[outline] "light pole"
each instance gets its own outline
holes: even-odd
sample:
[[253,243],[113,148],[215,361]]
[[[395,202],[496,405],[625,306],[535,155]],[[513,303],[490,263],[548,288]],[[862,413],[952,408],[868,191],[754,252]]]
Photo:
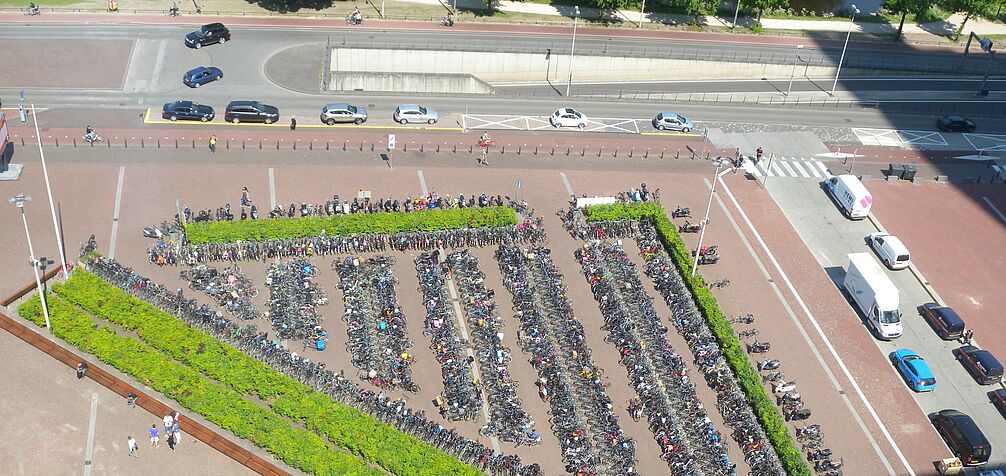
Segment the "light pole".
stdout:
[[741,4],[741,0],[737,0],[737,2],[735,10],[735,14],[732,22],[730,30],[733,31],[736,25],[739,12],[739,9]]
[[571,79],[572,81],[573,64],[575,45],[576,31],[577,23],[577,19],[580,13],[578,6],[574,6],[574,25],[572,37],[571,49],[569,67],[569,72],[567,86],[565,95],[568,97],[570,93]]
[[700,232],[698,244],[695,250],[693,264],[691,272],[691,276],[694,276],[696,273],[706,227],[709,222],[709,216],[711,209],[711,205],[719,176],[720,168],[728,161],[724,157],[720,157],[715,160],[716,167],[713,178],[713,182],[711,187],[704,218],[700,223]]
[[[785,96],[788,96],[791,92],[793,82],[797,65],[797,61],[799,58],[799,52],[794,55],[794,60],[788,87]],[[801,44],[797,46],[797,50],[800,50],[805,46]]]
[[642,0],[641,4],[640,17],[638,25],[638,29],[642,27],[643,20],[644,18],[645,0]]
[[62,234],[57,220],[50,183],[47,171],[44,154],[41,141],[41,137],[33,103],[31,103],[32,118],[34,123],[41,161],[42,168],[47,191],[48,198],[58,247],[58,251],[61,261],[61,269],[64,279],[68,277],[68,272],[62,238]]
[[15,205],[21,212],[27,239],[30,256],[30,263],[33,267],[34,275],[47,329],[51,332],[51,327],[46,299],[43,290],[41,280],[39,274],[39,262],[35,257],[30,237],[28,226],[24,209],[24,203],[31,201],[31,196],[27,196],[23,193],[19,193],[8,200]]
[[829,94],[833,96],[837,87],[837,84],[844,59],[851,34],[854,24],[856,14],[861,13],[854,3],[851,7],[853,14],[850,23],[849,28],[837,69],[835,78],[831,92]]

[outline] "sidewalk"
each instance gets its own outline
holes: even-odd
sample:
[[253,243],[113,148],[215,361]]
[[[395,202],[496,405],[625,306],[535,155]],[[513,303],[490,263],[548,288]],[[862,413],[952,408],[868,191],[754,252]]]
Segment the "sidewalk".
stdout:
[[[300,8],[289,11],[263,7],[264,2],[249,2],[245,0],[185,0],[178,2],[183,18],[195,15],[197,2],[202,15],[242,16],[346,17],[357,5],[363,11],[365,20],[378,20],[383,9],[385,19],[398,19],[435,22],[446,14],[449,8],[459,10],[456,20],[460,23],[529,23],[539,25],[567,25],[573,16],[574,6],[500,0],[497,5],[498,14],[486,16],[484,0],[364,0],[360,2],[338,2],[322,8]],[[599,26],[652,29],[689,24],[693,17],[688,15],[640,12],[633,10],[605,12],[595,8],[582,7],[578,18],[601,21]],[[780,35],[824,33],[836,37],[848,31],[849,22],[840,20],[762,19],[764,31]],[[908,22],[904,25],[905,42],[949,45],[954,44],[946,35],[952,34],[963,19],[962,15],[954,14],[948,20],[919,24]],[[136,13],[167,12],[173,0],[120,0],[119,8],[120,13]],[[43,20],[47,12],[106,12],[106,0],[85,0],[68,6],[48,7],[43,4]],[[1006,35],[1006,25],[981,19],[968,20],[963,36],[972,31],[980,35]],[[862,35],[892,35],[897,29],[897,24],[857,22],[852,30]],[[703,26],[716,30],[730,29],[732,19],[706,15],[700,19]],[[739,33],[752,33],[746,28],[754,24],[755,19],[740,17],[737,23],[742,29]]]

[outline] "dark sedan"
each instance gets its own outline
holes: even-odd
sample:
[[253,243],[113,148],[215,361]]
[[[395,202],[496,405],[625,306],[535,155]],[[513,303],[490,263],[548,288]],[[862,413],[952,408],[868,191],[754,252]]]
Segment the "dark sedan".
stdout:
[[203,67],[201,66],[193,69],[185,73],[183,77],[183,83],[190,88],[197,88],[204,84],[206,84],[223,78],[223,73],[219,68],[213,67]]
[[214,109],[210,106],[200,104],[190,101],[176,101],[176,102],[164,104],[162,111],[162,118],[173,121],[182,120],[198,120],[204,122],[212,121],[215,116]]
[[231,39],[231,35],[228,29],[222,23],[210,23],[202,26],[198,29],[186,35],[185,40],[186,46],[197,49],[209,45],[217,43],[223,44]]
[[270,124],[278,121],[280,116],[278,108],[255,101],[234,101],[228,104],[225,113],[225,121],[234,123],[247,122],[262,122],[266,124]]
[[940,118],[937,122],[937,126],[941,131],[948,132],[972,132],[976,129],[976,125],[972,120],[956,115],[951,115]]

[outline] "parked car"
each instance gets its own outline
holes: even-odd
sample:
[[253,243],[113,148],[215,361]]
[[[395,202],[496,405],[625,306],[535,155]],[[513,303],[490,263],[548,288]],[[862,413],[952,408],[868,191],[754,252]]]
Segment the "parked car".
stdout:
[[223,73],[219,68],[213,67],[205,67],[201,66],[186,72],[183,77],[183,83],[187,86],[193,88],[197,88],[204,84],[206,84],[223,78]]
[[549,120],[551,125],[556,128],[567,127],[576,127],[580,129],[585,128],[587,119],[586,116],[572,108],[562,108],[557,110],[550,116]]
[[987,393],[991,402],[1002,415],[1006,417],[1006,389],[997,389]]
[[901,376],[912,389],[917,392],[923,392],[935,390],[936,380],[930,368],[923,358],[913,351],[909,349],[899,349],[891,354],[891,359]]
[[943,340],[955,340],[960,339],[965,330],[965,324],[962,318],[950,307],[940,306],[937,303],[931,302],[918,307],[918,311]]
[[980,385],[989,385],[999,382],[1003,375],[1003,366],[995,357],[991,352],[970,345],[966,345],[953,350],[954,355],[962,364]]
[[971,120],[958,115],[949,115],[938,119],[937,124],[938,129],[945,132],[974,132],[976,128],[976,124]]
[[270,124],[279,120],[279,112],[278,108],[255,101],[232,101],[227,106],[225,112],[225,121],[234,123],[247,122],[262,122],[266,124]]
[[368,113],[365,108],[352,105],[345,103],[332,103],[324,106],[320,115],[321,122],[329,125],[333,125],[337,123],[354,123],[358,125],[364,123],[368,118]]
[[197,49],[209,45],[217,43],[223,44],[231,39],[231,34],[227,28],[222,23],[210,23],[202,26],[198,29],[186,35],[185,40],[186,46]]
[[692,121],[684,117],[672,112],[661,112],[652,120],[653,127],[659,130],[665,130],[678,131],[686,133],[694,128]]
[[970,416],[953,409],[946,409],[929,416],[933,425],[955,455],[967,466],[973,466],[986,464],[991,456],[992,446]]
[[910,254],[906,247],[900,239],[893,235],[877,232],[867,235],[867,241],[876,253],[880,259],[889,269],[896,270],[907,268],[910,262]]
[[437,110],[419,105],[401,105],[396,108],[392,119],[401,124],[416,123],[425,122],[429,124],[435,124],[439,118],[439,114]]
[[170,103],[164,103],[162,111],[162,118],[173,121],[182,120],[198,120],[204,122],[212,121],[215,116],[215,113],[212,107],[196,103],[192,101],[177,101]]

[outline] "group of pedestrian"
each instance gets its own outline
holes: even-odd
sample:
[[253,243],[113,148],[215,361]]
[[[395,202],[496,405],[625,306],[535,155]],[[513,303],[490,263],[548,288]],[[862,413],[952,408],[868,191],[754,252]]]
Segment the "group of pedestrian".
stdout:
[[[181,439],[181,433],[180,428],[181,414],[176,411],[163,417],[163,433],[166,443],[171,450],[175,450],[175,446],[179,444]],[[151,425],[148,431],[151,448],[160,448],[161,432],[156,423]],[[128,455],[134,457],[138,457],[138,443],[134,437],[131,435],[127,437]]]

